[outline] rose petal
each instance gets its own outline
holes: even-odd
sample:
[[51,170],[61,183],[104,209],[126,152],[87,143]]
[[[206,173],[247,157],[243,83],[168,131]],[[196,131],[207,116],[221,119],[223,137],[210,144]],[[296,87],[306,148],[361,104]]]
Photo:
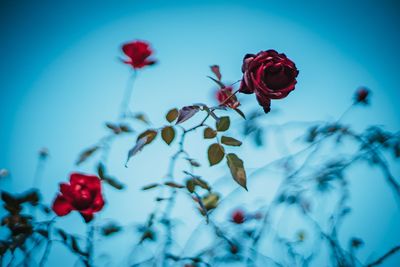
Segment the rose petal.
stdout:
[[271,100],[267,97],[263,95],[259,94],[261,93],[256,92],[256,98],[260,106],[262,106],[265,113],[269,113],[270,112],[270,108]]
[[72,173],[70,177],[70,182],[73,189],[75,186],[76,185],[81,185],[85,186],[91,191],[96,191],[100,190],[101,187],[100,180],[97,176],[91,175],[82,174],[78,173]]
[[58,195],[54,201],[52,207],[53,211],[59,216],[64,216],[68,214],[74,209],[72,206],[63,195]]
[[93,202],[92,207],[93,211],[95,212],[100,211],[103,207],[105,203],[105,202],[101,194],[97,194]]

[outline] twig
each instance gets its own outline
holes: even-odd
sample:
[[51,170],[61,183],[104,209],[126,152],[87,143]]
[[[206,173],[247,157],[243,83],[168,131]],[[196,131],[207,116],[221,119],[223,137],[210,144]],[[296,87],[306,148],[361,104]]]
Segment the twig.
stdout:
[[385,260],[399,251],[400,251],[400,245],[396,246],[391,249],[379,258],[371,263],[367,264],[366,267],[370,267],[377,266],[383,263]]

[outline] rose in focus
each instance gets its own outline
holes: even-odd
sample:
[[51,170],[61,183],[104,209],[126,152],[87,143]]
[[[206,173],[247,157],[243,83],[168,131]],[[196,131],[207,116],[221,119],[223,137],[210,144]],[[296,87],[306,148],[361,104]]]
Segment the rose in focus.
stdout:
[[138,69],[142,68],[146,66],[152,65],[156,63],[156,60],[152,59],[148,59],[153,53],[148,43],[143,41],[135,41],[133,42],[127,43],[122,46],[123,53],[128,57],[128,59],[122,61],[126,64],[131,65],[134,69]]
[[266,51],[262,51],[255,55],[253,54],[247,54],[244,58],[242,68],[243,76],[239,90],[241,93],[250,94],[255,93],[258,102],[263,108],[266,114],[270,111],[270,105],[271,99],[281,99],[286,97],[290,92],[294,90],[297,82],[296,78],[299,72],[296,67],[294,62],[287,58],[285,54],[280,54],[274,50],[268,50]]
[[60,191],[53,203],[52,210],[59,216],[64,216],[75,210],[80,213],[86,222],[90,222],[93,218],[95,213],[101,210],[104,205],[104,200],[102,194],[100,179],[96,176],[88,175],[77,173],[72,173],[70,176],[70,183],[60,183]]

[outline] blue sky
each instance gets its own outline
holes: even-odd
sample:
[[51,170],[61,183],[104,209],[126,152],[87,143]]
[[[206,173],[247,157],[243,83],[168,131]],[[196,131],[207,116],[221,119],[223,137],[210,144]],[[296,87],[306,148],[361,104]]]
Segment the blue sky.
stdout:
[[[399,52],[399,5],[394,1],[234,1],[116,1],[108,3],[95,1],[57,3],[45,0],[40,4],[28,1],[1,1],[0,9],[1,52],[0,71],[0,168],[8,168],[12,173],[12,179],[1,183],[2,188],[21,191],[31,186],[36,162],[36,153],[42,147],[48,147],[51,156],[45,171],[43,192],[47,201],[51,201],[60,181],[65,180],[72,170],[93,172],[93,164],[89,163],[78,168],[74,166],[77,154],[84,148],[96,142],[105,132],[103,123],[117,118],[119,105],[130,69],[120,62],[120,44],[135,39],[149,40],[160,64],[140,72],[133,94],[132,109],[145,111],[155,126],[162,125],[164,113],[170,108],[198,102],[213,103],[210,91],[213,85],[204,77],[209,74],[209,65],[219,64],[226,80],[235,81],[241,78],[240,66],[244,54],[272,48],[285,53],[295,62],[300,71],[297,88],[286,100],[273,102],[273,106],[281,111],[278,117],[271,117],[271,122],[310,121],[336,118],[349,106],[355,88],[367,85],[373,92],[372,106],[368,109],[358,108],[345,118],[359,130],[370,124],[380,124],[393,131],[398,130],[400,125],[398,74]],[[141,221],[152,206],[151,198],[136,189],[165,173],[168,157],[173,151],[159,143],[133,160],[129,169],[123,168],[126,152],[135,140],[127,138],[116,144],[111,153],[109,169],[129,185],[129,190],[121,195],[109,190],[108,197],[110,204],[103,217],[119,216],[124,221]],[[377,226],[375,231],[361,230],[372,243],[365,254],[382,252],[400,239],[399,230],[393,230],[400,221],[400,216],[389,191],[380,180],[369,179],[354,191],[354,202],[361,212],[356,214],[348,228],[348,233],[362,227],[356,223],[371,219]],[[269,153],[250,146],[242,148],[248,168],[254,168],[281,154],[278,147]],[[136,208],[128,215],[120,212],[137,202],[146,203],[142,209]],[[212,170],[204,170],[204,174],[216,177],[224,174],[225,168],[216,168]],[[204,152],[199,145],[194,145],[193,153],[206,163]],[[244,105],[256,107],[255,99],[245,96]],[[65,222],[78,225],[78,216],[71,215]],[[379,203],[389,206],[386,210],[379,210]],[[368,201],[371,190],[376,191]],[[153,168],[156,159],[158,168]]]

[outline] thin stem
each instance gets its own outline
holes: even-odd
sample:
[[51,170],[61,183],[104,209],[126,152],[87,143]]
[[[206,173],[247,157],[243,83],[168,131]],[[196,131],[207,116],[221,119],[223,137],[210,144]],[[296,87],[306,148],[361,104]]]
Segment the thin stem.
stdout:
[[38,161],[37,163],[35,172],[33,182],[33,187],[36,188],[40,188],[41,184],[42,176],[45,164],[46,158],[41,156],[39,156]]
[[350,112],[348,111],[351,111],[354,106],[354,104],[351,104],[342,114],[337,120],[336,122],[338,123],[339,122]]
[[94,235],[95,229],[94,222],[92,222],[87,225],[88,230],[87,231],[87,262],[88,266],[94,266],[93,262],[94,254]]
[[42,257],[39,264],[40,267],[43,267],[47,260],[52,246],[52,242],[51,240],[47,240],[46,246]]
[[388,258],[393,255],[397,252],[400,251],[400,245],[393,248],[387,252],[382,256],[373,262],[368,264],[367,267],[371,267],[376,266],[381,264]]
[[137,73],[138,72],[134,71],[133,72],[129,79],[128,80],[125,90],[123,98],[120,105],[120,114],[119,118],[122,119],[124,119],[127,115],[129,112],[129,105],[131,98],[131,97],[133,90],[134,83],[137,77]]

